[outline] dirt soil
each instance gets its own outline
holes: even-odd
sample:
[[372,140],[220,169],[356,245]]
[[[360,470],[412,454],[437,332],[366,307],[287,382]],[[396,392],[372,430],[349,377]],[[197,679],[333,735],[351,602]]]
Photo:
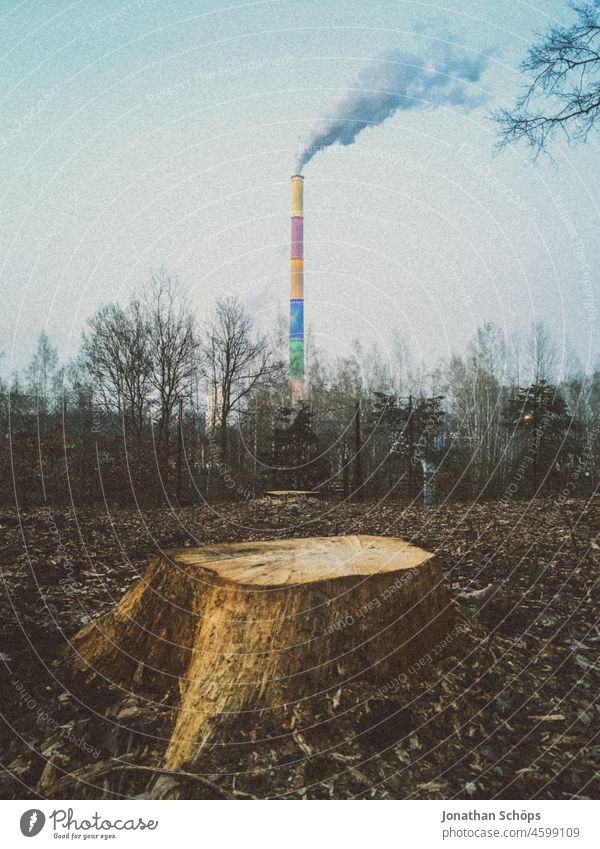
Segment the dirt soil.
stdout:
[[[42,509],[18,514],[9,508],[0,512],[0,564],[3,582],[0,598],[0,696],[2,708],[0,797],[5,798],[440,798],[445,799],[598,798],[600,794],[600,687],[599,656],[600,499],[432,507],[336,503],[299,497],[282,499],[263,498],[244,504],[152,511]],[[64,646],[77,629],[111,609],[138,578],[157,550],[232,541],[347,534],[396,535],[437,555],[452,594],[463,608],[466,625],[385,686],[358,680],[289,709],[280,719],[242,716],[230,735],[209,746],[188,770],[173,772],[161,768],[173,721],[172,712],[157,700],[137,697],[107,681],[105,687],[82,686],[63,661]]]

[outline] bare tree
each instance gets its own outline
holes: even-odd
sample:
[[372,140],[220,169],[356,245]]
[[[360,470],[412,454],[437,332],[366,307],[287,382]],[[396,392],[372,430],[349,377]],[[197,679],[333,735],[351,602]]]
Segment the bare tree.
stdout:
[[538,321],[531,324],[531,331],[528,341],[528,353],[530,377],[532,383],[536,384],[543,380],[553,382],[556,378],[556,362],[557,358],[556,343],[551,333],[542,321]]
[[160,407],[157,442],[160,449],[168,451],[170,427],[176,405],[179,399],[190,394],[193,378],[198,366],[198,342],[194,318],[187,304],[184,290],[163,268],[152,275],[149,285],[143,295],[144,310],[149,333],[151,337],[152,361],[150,380],[157,393]]
[[259,384],[277,371],[279,366],[274,360],[272,346],[266,336],[254,332],[253,321],[237,298],[224,298],[217,301],[214,317],[206,332],[205,355],[205,370],[212,392],[213,428],[218,429],[222,456],[226,458],[228,450],[228,438],[227,429],[232,412],[239,410],[242,401]]
[[35,398],[38,415],[44,415],[48,410],[51,392],[58,365],[58,354],[47,333],[43,330],[39,336],[35,352],[32,358],[27,375],[27,381],[30,392]]
[[499,327],[492,322],[488,322],[478,328],[465,356],[453,356],[447,369],[449,411],[458,435],[457,443],[461,449],[465,462],[465,472],[473,487],[473,494],[481,494],[487,487],[491,486],[501,464],[505,446],[505,428],[502,414],[506,390],[507,353],[505,336]]
[[574,141],[584,141],[600,115],[600,6],[595,4],[570,4],[570,8],[577,14],[577,21],[573,25],[552,27],[529,52],[520,69],[525,73],[533,75],[532,82],[512,110],[502,110],[494,116],[500,125],[501,145],[524,139],[538,152],[544,149],[551,137],[560,129]]
[[126,429],[140,436],[143,430],[151,385],[152,368],[150,332],[145,311],[138,300],[132,298],[126,309],[114,304],[102,305],[89,322],[89,330],[83,334],[82,351],[83,361],[88,372],[93,379],[96,393],[106,410],[117,413]]

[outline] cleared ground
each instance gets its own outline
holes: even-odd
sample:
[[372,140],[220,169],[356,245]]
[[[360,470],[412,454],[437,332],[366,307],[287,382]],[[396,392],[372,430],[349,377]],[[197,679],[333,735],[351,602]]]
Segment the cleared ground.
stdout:
[[[2,664],[1,691],[4,721],[1,744],[5,772],[0,787],[3,798],[54,794],[66,799],[144,795],[193,798],[203,796],[421,798],[597,798],[599,794],[599,652],[600,504],[581,500],[404,508],[396,505],[344,505],[294,498],[170,511],[32,511],[19,518],[9,509],[0,516],[0,559],[4,581],[0,615]],[[205,752],[190,775],[159,771],[172,727],[169,710],[109,686],[102,692],[80,689],[69,680],[60,654],[68,639],[86,623],[115,606],[158,549],[243,540],[347,534],[399,536],[437,555],[451,593],[463,607],[468,627],[414,662],[411,670],[382,686],[355,680],[286,718],[287,729],[241,719],[232,736]]]

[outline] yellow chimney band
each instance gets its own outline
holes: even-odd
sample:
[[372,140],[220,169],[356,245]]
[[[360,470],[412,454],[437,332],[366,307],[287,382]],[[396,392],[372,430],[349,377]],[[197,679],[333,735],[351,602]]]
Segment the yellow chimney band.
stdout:
[[299,258],[293,258],[291,261],[291,275],[290,298],[295,299],[300,299],[304,297],[303,290],[304,290],[303,283],[304,260]]
[[292,210],[292,216],[303,216],[303,177],[298,175],[292,176],[292,204],[291,202]]
[[290,299],[303,299],[304,295],[303,282],[303,272],[292,272],[291,278],[290,293]]

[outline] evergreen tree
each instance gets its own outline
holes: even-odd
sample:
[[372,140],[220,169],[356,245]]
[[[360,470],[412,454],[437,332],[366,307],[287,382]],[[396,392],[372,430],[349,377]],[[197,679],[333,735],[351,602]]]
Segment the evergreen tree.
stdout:
[[313,414],[304,402],[300,402],[299,408],[295,414],[291,407],[284,407],[280,409],[278,416],[279,425],[275,426],[273,436],[273,453],[272,462],[274,482],[275,487],[285,489],[311,490],[325,482],[328,475],[327,463],[319,450],[319,440],[312,426]]
[[559,389],[545,380],[541,379],[527,387],[519,387],[513,397],[508,400],[505,409],[506,422],[516,436],[523,440],[522,449],[518,457],[519,467],[531,467],[532,494],[536,494],[547,478],[552,479],[561,471],[561,460],[564,465],[572,460],[569,451],[572,447],[571,442],[568,438],[576,426],[576,421],[569,413],[566,403]]

